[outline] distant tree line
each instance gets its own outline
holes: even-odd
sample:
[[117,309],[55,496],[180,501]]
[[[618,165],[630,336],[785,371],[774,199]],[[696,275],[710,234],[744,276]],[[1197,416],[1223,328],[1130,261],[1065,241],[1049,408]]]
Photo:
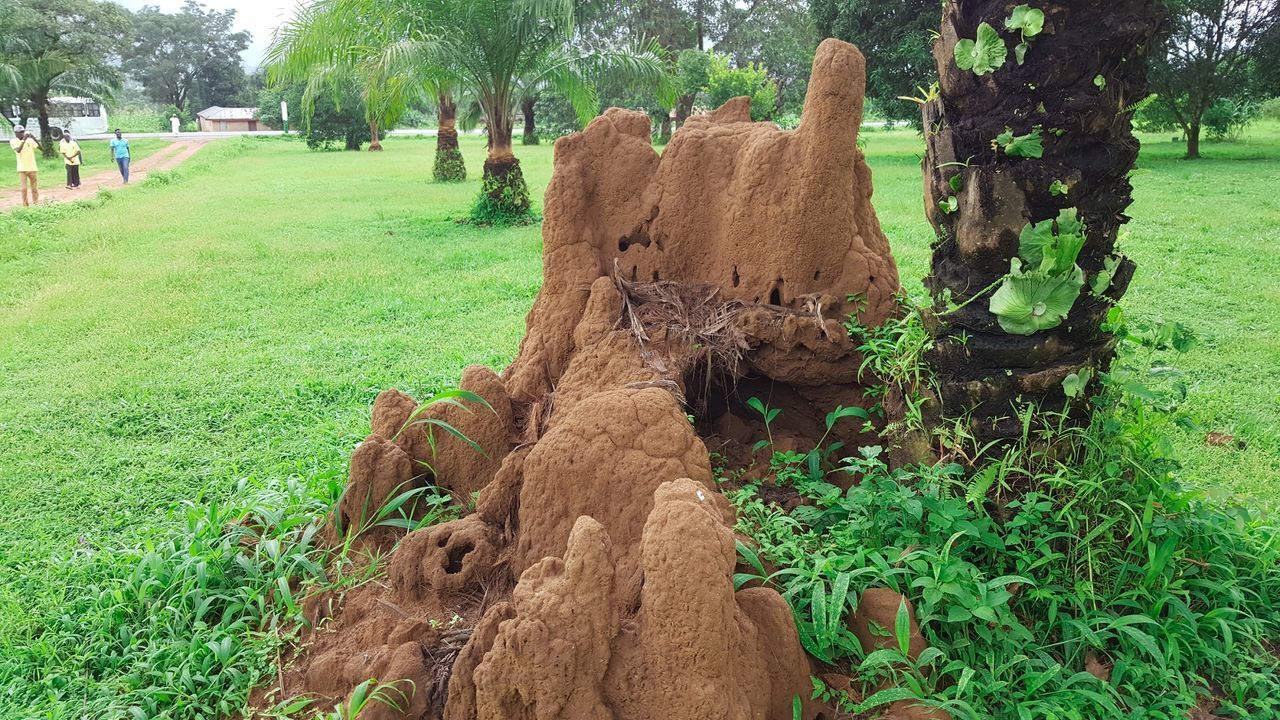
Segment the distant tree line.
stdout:
[[87,97],[106,104],[120,93],[127,77],[137,82],[148,99],[187,119],[206,106],[252,104],[255,90],[241,65],[241,56],[251,40],[248,33],[233,30],[235,11],[211,11],[193,0],[188,0],[181,11],[167,14],[149,5],[134,14],[114,3],[98,0],[0,0],[0,115],[9,126],[36,123],[46,154],[52,154],[53,98],[61,96]]

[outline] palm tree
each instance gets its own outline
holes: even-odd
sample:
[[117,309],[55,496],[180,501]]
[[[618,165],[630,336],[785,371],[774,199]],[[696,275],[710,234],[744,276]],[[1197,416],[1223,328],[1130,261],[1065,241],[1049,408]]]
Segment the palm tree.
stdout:
[[947,299],[961,306],[943,315],[932,356],[947,417],[971,417],[974,434],[982,440],[1016,438],[1022,431],[1013,404],[1034,401],[1047,410],[1078,409],[1082,382],[1109,366],[1116,340],[1100,328],[1110,308],[1125,293],[1134,264],[1114,251],[1117,234],[1132,198],[1128,176],[1140,147],[1131,130],[1132,107],[1147,93],[1147,58],[1160,21],[1162,0],[1056,0],[1014,7],[1004,0],[957,0],[944,4],[942,32],[933,49],[941,81],[935,93],[922,100],[927,149],[924,165],[927,211],[938,235],[926,284],[943,305]]
[[318,93],[329,92],[338,103],[347,88],[358,87],[370,133],[370,151],[381,151],[380,131],[395,125],[414,101],[425,97],[427,83],[424,78],[390,68],[381,61],[383,54],[399,39],[375,7],[361,8],[362,14],[353,17],[349,8],[334,0],[321,0],[309,6],[300,6],[294,18],[278,29],[267,54],[269,79],[273,82],[307,82],[303,98],[303,114],[309,118]]
[[[405,39],[388,56],[397,63],[408,61],[422,68],[454,68],[481,107],[489,133],[488,155],[484,164],[481,194],[472,215],[485,220],[512,221],[529,216],[528,190],[512,147],[513,119],[521,85],[532,87],[544,85],[564,95],[584,122],[599,112],[599,100],[590,78],[607,71],[654,86],[660,94],[670,95],[664,52],[654,42],[595,49],[573,45],[577,8],[575,0],[494,0],[482,3],[464,0],[340,0],[358,8],[377,8],[396,17],[397,28]],[[352,9],[356,17],[363,11]]]

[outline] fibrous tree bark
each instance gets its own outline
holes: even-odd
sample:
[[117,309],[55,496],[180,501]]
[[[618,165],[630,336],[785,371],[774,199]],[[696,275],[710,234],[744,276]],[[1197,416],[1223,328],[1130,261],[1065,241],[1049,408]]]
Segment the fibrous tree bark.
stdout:
[[[961,307],[943,313],[930,360],[936,372],[945,416],[967,417],[978,440],[1015,438],[1021,431],[1016,408],[1033,401],[1046,410],[1077,410],[1061,386],[1065,377],[1084,368],[1105,370],[1114,355],[1115,339],[1100,328],[1111,306],[1125,293],[1135,264],[1115,254],[1116,237],[1132,199],[1129,178],[1140,147],[1131,130],[1131,106],[1147,94],[1147,56],[1161,20],[1161,0],[1078,0],[1034,3],[1032,8],[991,0],[954,0],[944,4],[941,34],[933,46],[940,79],[938,93],[922,105],[927,148],[924,166],[926,212],[937,233],[927,285],[942,311],[951,302]],[[1060,324],[1021,335],[1005,330],[987,295],[1019,261],[1020,236],[1029,224],[1055,221],[1060,215],[1083,224],[1084,243],[1076,260],[1083,286]],[[1022,9],[1043,11],[1043,27],[1029,35],[1005,23]],[[963,55],[993,49],[988,61],[963,70],[957,62],[957,42]],[[1033,303],[1026,319],[1044,325],[1045,305]],[[987,43],[980,42],[984,23],[998,32],[1001,51],[986,31]],[[1025,138],[1019,149],[1010,141]]]
[[437,97],[438,119],[437,145],[436,149],[433,176],[437,182],[460,182],[466,180],[466,169],[459,147],[456,126],[457,109],[456,102],[450,92],[440,92]]

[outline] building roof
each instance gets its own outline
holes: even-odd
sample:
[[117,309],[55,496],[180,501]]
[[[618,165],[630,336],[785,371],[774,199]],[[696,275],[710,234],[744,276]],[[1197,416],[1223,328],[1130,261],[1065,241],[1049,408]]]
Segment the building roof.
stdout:
[[246,108],[213,106],[197,113],[197,117],[209,120],[250,120],[255,119],[257,108]]

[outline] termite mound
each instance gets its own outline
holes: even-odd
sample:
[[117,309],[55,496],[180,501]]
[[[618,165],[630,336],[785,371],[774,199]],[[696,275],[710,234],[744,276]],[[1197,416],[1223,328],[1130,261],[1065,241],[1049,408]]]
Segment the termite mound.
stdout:
[[[464,498],[478,492],[474,513],[399,538],[385,527],[366,541],[395,549],[384,580],[311,602],[317,628],[281,678],[279,697],[309,693],[332,704],[368,678],[397,685],[406,695],[399,709],[374,703],[362,718],[702,720],[710,718],[791,718],[793,698],[801,697],[809,720],[826,712],[808,701],[810,666],[785,601],[770,588],[734,589],[735,550],[732,507],[716,489],[710,453],[743,460],[767,430],[744,399],[754,396],[782,412],[769,429],[776,446],[813,447],[832,408],[864,403],[858,355],[841,322],[852,313],[866,326],[880,323],[894,310],[898,273],[872,207],[870,172],[855,142],[863,111],[864,60],[854,46],[828,39],[817,50],[801,125],[795,132],[749,121],[747,98],[739,98],[682,126],[660,156],[651,145],[648,116],[611,108],[580,133],[556,141],[553,176],[544,203],[544,277],[516,360],[500,375],[483,368],[467,369],[460,386],[485,398],[494,411],[434,405],[424,412],[456,427],[485,451],[438,432],[433,447],[422,425],[408,424],[418,404],[398,391],[385,391],[374,404],[371,434],[353,454],[348,490],[335,514],[349,527],[364,509],[384,503],[394,490],[434,483]],[[841,439],[855,443],[859,428],[839,428]]]

